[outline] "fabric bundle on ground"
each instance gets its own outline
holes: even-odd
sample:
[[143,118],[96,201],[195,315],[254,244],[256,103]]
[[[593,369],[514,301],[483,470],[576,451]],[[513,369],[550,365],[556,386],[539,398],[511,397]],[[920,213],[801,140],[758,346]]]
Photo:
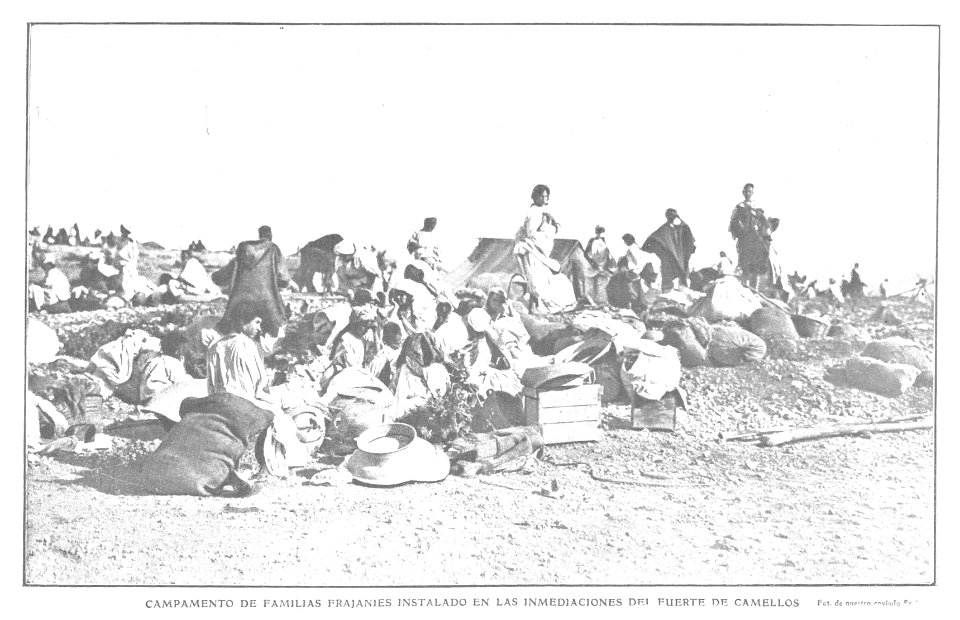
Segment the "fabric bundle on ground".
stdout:
[[392,421],[396,416],[396,404],[394,394],[370,373],[362,369],[346,369],[333,378],[320,404],[327,404],[332,421],[330,428],[328,449],[332,454],[345,455],[356,449],[356,438],[366,430],[379,424]]
[[522,469],[528,458],[543,447],[543,439],[537,426],[524,426],[507,428],[489,433],[473,433],[454,440],[446,451],[452,462],[468,462],[480,464],[478,473],[489,474]]
[[706,348],[710,341],[711,328],[705,320],[698,317],[670,324],[663,328],[664,338],[662,344],[676,348],[680,356],[681,365],[685,367],[696,367],[710,364]]
[[627,354],[621,367],[621,378],[623,386],[632,386],[632,391],[636,396],[651,400],[658,400],[668,392],[678,387],[681,374],[681,365],[678,353],[674,348],[658,344],[648,340],[642,340],[634,358],[634,353]]
[[181,421],[176,424],[157,449],[144,460],[141,467],[141,481],[148,492],[162,494],[213,495],[219,493],[235,470],[241,457],[255,439],[269,426],[273,419],[272,412],[258,407],[248,400],[228,393],[220,393],[203,398],[189,398],[184,400],[180,408]]
[[754,312],[762,307],[759,298],[746,288],[733,276],[725,276],[716,281],[709,293],[690,308],[689,312],[690,316],[700,316],[711,322],[715,322],[723,320],[732,320],[736,321],[748,319]]
[[180,407],[184,400],[191,398],[202,398],[208,395],[207,383],[206,379],[199,379],[189,378],[170,386],[158,393],[145,404],[140,407],[142,411],[153,414],[172,424],[180,421]]
[[881,340],[873,341],[867,344],[860,355],[891,363],[904,364],[916,367],[919,371],[933,370],[933,362],[919,343],[902,337],[891,337]]
[[884,324],[893,325],[900,325],[903,321],[894,311],[882,302],[880,305],[871,317],[871,320],[884,322]]
[[143,349],[159,351],[160,343],[158,339],[139,329],[133,329],[127,331],[122,337],[100,347],[91,358],[88,370],[90,374],[105,382],[108,388],[115,389],[121,384],[129,380],[134,370],[134,363],[136,358]]
[[840,340],[863,340],[867,339],[861,330],[851,325],[845,324],[837,324],[830,327],[827,334],[828,337]]
[[888,363],[866,357],[855,357],[848,359],[844,368],[847,381],[854,387],[890,397],[897,397],[903,394],[916,380],[920,374],[920,370],[911,365],[903,364]]
[[639,350],[639,343],[643,338],[646,328],[642,320],[634,312],[627,310],[621,310],[614,314],[593,310],[585,310],[575,314],[572,319],[572,326],[582,332],[586,332],[592,329],[598,329],[610,335],[615,346],[618,351],[629,350]]
[[736,366],[761,360],[766,355],[767,347],[763,339],[741,328],[733,326],[713,326],[711,330],[711,338],[707,350],[708,357],[712,363],[718,366]]
[[799,338],[791,316],[777,308],[771,307],[764,307],[753,312],[750,316],[750,331],[765,340],[781,338],[794,340]]

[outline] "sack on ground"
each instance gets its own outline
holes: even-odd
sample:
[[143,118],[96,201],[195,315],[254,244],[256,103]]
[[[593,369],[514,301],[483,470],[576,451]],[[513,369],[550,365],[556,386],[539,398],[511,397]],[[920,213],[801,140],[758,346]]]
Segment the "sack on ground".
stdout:
[[798,339],[799,335],[793,323],[791,316],[777,308],[769,307],[756,310],[750,315],[750,331],[765,340],[776,339]]
[[357,449],[356,438],[365,431],[374,426],[393,421],[395,409],[393,401],[388,404],[371,402],[346,396],[339,396],[330,403],[328,408],[332,419],[327,447],[330,454],[337,455],[347,455],[352,453]]
[[673,347],[678,350],[681,366],[690,367],[710,365],[705,346],[701,343],[693,326],[685,322],[676,324],[663,328],[664,338],[662,344]]
[[711,331],[711,340],[707,348],[708,357],[712,363],[718,366],[736,366],[761,360],[766,355],[767,347],[763,339],[741,328],[732,326],[714,326]]
[[919,343],[902,337],[892,337],[881,340],[869,342],[860,355],[886,362],[911,365],[922,371],[927,370],[932,370],[933,364],[930,358]]
[[681,374],[681,363],[676,349],[646,340],[640,340],[636,352],[630,352],[624,358],[621,368],[621,378],[624,386],[632,386],[632,391],[636,396],[652,400],[659,400],[664,394],[678,387]]
[[273,413],[258,407],[248,400],[225,392],[202,398],[189,398],[184,400],[180,408],[181,421],[177,423],[155,451],[146,457],[141,466],[141,481],[148,492],[162,494],[212,495],[219,492],[252,442],[266,429],[273,419]]
[[[452,463],[470,462],[480,464],[479,473],[488,474],[521,470],[529,458],[543,448],[543,438],[537,426],[509,427],[492,433],[472,433],[453,441],[447,451]],[[467,468],[455,467],[458,471],[467,471]]]
[[717,280],[711,292],[705,297],[694,304],[690,311],[691,316],[700,316],[711,322],[726,320],[747,320],[751,314],[762,307],[759,298],[740,284],[734,276],[728,276]]
[[897,397],[903,394],[909,387],[913,385],[921,371],[911,365],[889,363],[866,357],[852,357],[846,362],[845,371],[847,381],[852,387],[873,392],[890,397]]

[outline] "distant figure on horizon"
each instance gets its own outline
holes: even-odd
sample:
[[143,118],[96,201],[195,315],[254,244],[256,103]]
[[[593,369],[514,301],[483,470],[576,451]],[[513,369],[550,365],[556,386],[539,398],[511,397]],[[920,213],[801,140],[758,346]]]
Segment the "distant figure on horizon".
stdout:
[[864,289],[866,288],[866,284],[862,280],[859,273],[859,263],[856,263],[850,273],[849,288],[849,297],[852,299],[860,299],[864,297]]
[[744,200],[735,207],[732,213],[728,230],[736,241],[740,269],[746,284],[754,288],[758,288],[762,280],[769,280],[772,276],[770,251],[773,232],[778,228],[779,220],[772,219],[768,221],[762,209],[755,206],[753,199],[754,187],[752,183],[747,183],[742,190]]
[[696,249],[694,236],[688,224],[680,219],[677,211],[669,207],[665,212],[666,221],[647,238],[641,249],[657,255],[661,263],[661,275],[662,289],[666,291],[674,288],[674,282],[685,287],[688,285],[689,265],[690,258]]
[[718,272],[723,275],[735,275],[736,267],[733,262],[724,251],[720,251],[719,255],[720,259],[716,267]]
[[140,284],[138,268],[139,252],[139,245],[132,237],[132,233],[122,224],[120,228],[121,234],[114,258],[116,268],[120,271],[121,281],[121,287],[123,291],[123,298],[129,302],[139,291]]

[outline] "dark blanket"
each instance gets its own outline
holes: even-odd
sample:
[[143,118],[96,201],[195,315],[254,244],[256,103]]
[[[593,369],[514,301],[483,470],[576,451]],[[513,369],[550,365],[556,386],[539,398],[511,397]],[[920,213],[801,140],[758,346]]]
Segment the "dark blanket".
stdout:
[[641,249],[646,252],[656,254],[661,262],[662,281],[666,283],[678,278],[686,279],[689,269],[689,259],[695,251],[695,240],[689,226],[685,222],[676,227],[666,222],[647,238]]
[[744,275],[767,275],[771,270],[769,255],[772,229],[762,209],[756,208],[750,208],[741,203],[736,206],[732,214],[729,227],[729,231],[735,240],[738,254],[740,267]]
[[176,424],[155,451],[146,457],[141,466],[142,483],[148,492],[160,494],[214,495],[219,493],[247,449],[274,419],[272,412],[262,409],[245,399],[225,392],[202,398],[185,398],[180,408],[181,421]]
[[258,310],[263,321],[263,331],[276,338],[279,329],[288,318],[279,293],[281,282],[288,281],[283,266],[284,258],[278,246],[268,240],[242,242],[237,249],[229,298],[223,319],[232,320],[237,307],[243,302],[252,303]]

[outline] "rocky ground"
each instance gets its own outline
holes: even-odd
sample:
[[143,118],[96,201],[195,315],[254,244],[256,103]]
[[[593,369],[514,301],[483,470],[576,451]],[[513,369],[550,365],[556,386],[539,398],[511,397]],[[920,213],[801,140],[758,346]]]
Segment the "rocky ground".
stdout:
[[[542,458],[523,472],[378,489],[352,484],[314,486],[313,474],[337,464],[327,456],[244,499],[145,496],[129,483],[136,461],[160,442],[158,427],[108,436],[110,450],[27,457],[25,582],[32,584],[429,585],[442,584],[921,584],[933,581],[934,433],[930,430],[826,439],[773,447],[718,440],[718,433],[765,427],[802,427],[849,421],[862,422],[934,411],[933,389],[913,387],[899,398],[882,397],[828,379],[830,369],[866,346],[862,340],[804,339],[794,346],[772,347],[769,357],[756,364],[734,368],[699,367],[682,371],[689,407],[676,433],[631,429],[629,404],[605,406],[602,441],[546,447]],[[863,339],[907,334],[932,351],[934,334],[931,307],[900,300],[890,303],[906,325],[887,325],[870,319],[877,301],[833,311],[833,315],[860,329]],[[176,307],[114,315],[90,313],[43,319],[65,336],[100,321],[102,331],[130,321],[160,333],[211,310],[205,307]],[[113,403],[109,417],[139,417],[131,408]]]

